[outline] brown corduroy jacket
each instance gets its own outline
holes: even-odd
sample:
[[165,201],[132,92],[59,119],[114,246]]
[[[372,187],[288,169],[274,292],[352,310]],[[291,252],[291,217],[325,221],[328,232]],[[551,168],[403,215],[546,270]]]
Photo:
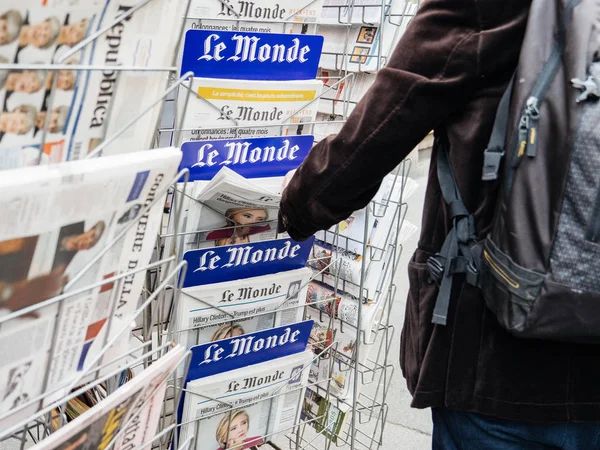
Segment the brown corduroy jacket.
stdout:
[[[475,216],[479,236],[483,237],[489,230],[496,200],[497,184],[481,181],[483,153],[490,135],[497,105],[516,66],[530,6],[530,0],[425,0],[385,68],[378,73],[375,83],[351,115],[339,134],[316,144],[285,190],[281,205],[280,226],[297,240],[305,239],[319,229],[326,229],[367,204],[377,190],[382,178],[400,162],[432,129],[447,136],[450,144],[450,158],[463,199]],[[430,282],[425,263],[428,257],[440,249],[450,226],[448,210],[441,195],[436,175],[436,150],[434,146],[418,248],[408,268],[410,287],[402,336],[400,364],[413,398],[413,407],[445,406],[457,410],[477,412],[503,418],[541,422],[600,421],[600,346],[567,344],[514,338],[501,329],[476,288],[464,283],[455,283],[447,326],[430,323],[438,287]]]

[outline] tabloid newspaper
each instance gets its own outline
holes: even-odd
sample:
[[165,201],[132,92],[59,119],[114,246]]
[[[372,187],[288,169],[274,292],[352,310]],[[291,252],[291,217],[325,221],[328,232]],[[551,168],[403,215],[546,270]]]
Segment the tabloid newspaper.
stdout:
[[302,321],[308,281],[312,273],[308,267],[262,276],[194,287],[184,288],[179,299],[175,321],[175,330],[187,330],[180,333],[176,332],[174,338],[188,348],[197,345],[239,335]]
[[285,24],[281,21],[315,22],[320,14],[322,0],[264,0],[259,3],[253,1],[239,0],[192,0],[186,23],[186,29],[201,29],[212,30],[274,32],[280,33],[285,31]]
[[[63,293],[69,293],[135,268],[140,268],[149,262],[163,207],[159,192],[164,192],[173,177],[181,157],[179,149],[168,148],[119,156],[6,171],[0,179],[4,214],[0,220],[0,318]],[[56,392],[51,396],[45,396],[48,402],[63,395],[62,389],[72,382],[77,372],[87,368],[90,361],[108,338],[120,331],[120,324],[128,325],[137,305],[145,273],[140,272],[113,282],[109,282],[65,299],[60,303],[54,303],[0,324],[0,415],[12,411],[10,418],[0,421],[2,427],[38,409],[41,402],[34,400],[44,393]],[[141,215],[145,204],[148,208],[155,197],[156,202],[148,213]],[[109,317],[112,306],[118,321]],[[124,238],[115,239],[128,226]],[[53,345],[53,354],[50,362],[50,350]]]
[[[119,72],[112,70],[79,71],[73,70],[46,71],[42,70],[0,70],[0,170],[36,164],[40,157],[42,163],[57,162],[82,158],[102,141],[107,134],[113,133],[127,121],[133,119],[142,108],[157,98],[166,85],[166,72]],[[160,30],[178,28],[185,10],[184,2],[173,0],[154,0],[112,27],[103,35],[73,54],[66,54],[87,37],[111,24],[114,20],[137,4],[136,0],[102,0],[64,2],[57,0],[7,0],[0,7],[0,21],[7,32],[0,37],[0,63],[39,64],[54,63],[103,66],[120,65],[147,67],[169,66],[179,33],[169,33],[166,39]],[[115,153],[150,147],[150,142],[160,107],[158,106],[112,144],[106,153]],[[43,151],[40,156],[44,123],[50,113]],[[50,94],[54,80],[56,87],[53,101]]]
[[259,448],[274,433],[289,431],[296,424],[300,413],[301,399],[304,395],[302,387],[306,385],[308,378],[308,368],[313,358],[312,352],[306,351],[205,378],[187,383],[182,423],[197,419],[193,424],[183,426],[180,440],[183,441],[189,436],[195,433],[197,450],[238,450]]
[[152,440],[156,434],[164,399],[168,377],[184,359],[185,351],[181,346],[176,346],[142,372],[105,399],[33,447],[36,450],[78,450],[106,448],[116,437],[116,442],[112,448],[116,450],[136,449]]
[[[194,95],[190,95],[186,115],[183,121],[183,130],[180,142],[205,140],[273,136],[293,136],[308,133],[303,123],[312,122],[316,119],[318,102],[313,102],[321,92],[322,82],[318,80],[296,81],[261,81],[194,78],[191,88]],[[181,87],[180,98],[184,97],[187,87]],[[178,103],[182,109],[184,102]],[[245,126],[250,128],[235,128]]]

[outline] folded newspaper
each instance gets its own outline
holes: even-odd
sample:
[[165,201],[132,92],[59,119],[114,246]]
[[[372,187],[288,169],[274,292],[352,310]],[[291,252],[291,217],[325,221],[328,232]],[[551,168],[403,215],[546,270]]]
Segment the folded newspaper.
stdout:
[[[144,72],[107,70],[81,71],[63,69],[52,73],[32,65],[32,69],[0,70],[0,170],[37,164],[39,159],[44,163],[83,158],[107,136],[114,134],[122,125],[135,117],[165,89],[167,80],[165,72]],[[177,0],[155,0],[127,15],[125,14],[140,2],[136,0],[113,2],[109,0],[71,1],[5,0],[0,8],[0,22],[8,32],[0,38],[0,64],[11,63],[40,65],[52,63],[100,66],[121,65],[144,67],[163,67],[170,66],[179,33],[168,33],[166,39],[161,30],[180,28],[185,10],[185,3]],[[160,109],[159,104],[109,146],[106,153],[119,153],[141,148],[149,148]],[[79,50],[74,48],[102,28],[107,32]],[[120,23],[114,23],[118,16],[125,17]]]
[[276,224],[272,222],[277,218],[281,196],[261,186],[260,182],[243,177],[227,167],[223,167],[207,185],[196,184],[196,204],[191,205],[186,219],[186,245],[184,249],[200,248],[238,244],[268,240],[276,238]]
[[[163,210],[164,195],[174,175],[181,156],[179,149],[167,148],[118,156],[7,171],[0,177],[1,203],[5,213],[0,220],[0,288],[2,292],[0,307],[0,423],[2,427],[39,409],[42,394],[47,392],[46,401],[64,396],[63,388],[76,381],[77,371],[87,370],[92,362],[103,356],[99,352],[108,340],[120,335],[127,340],[127,331],[138,302],[145,275],[143,271],[103,284],[104,280],[145,266],[149,261]],[[59,294],[64,294],[64,300],[36,308],[40,303]],[[35,308],[9,321],[1,322],[8,314],[20,312],[25,308]],[[128,342],[119,340],[114,350],[126,352]]]
[[308,281],[312,273],[307,267],[268,275],[183,289],[178,303],[174,327],[174,339],[190,348],[196,345],[270,328],[302,321]]
[[[183,123],[180,143],[198,140],[309,134],[309,129],[302,124],[314,122],[317,112],[318,102],[314,101],[321,92],[322,82],[318,80],[298,81],[260,81],[195,78],[190,86],[181,87],[180,98],[184,98],[189,87],[194,95],[190,95],[189,101]],[[182,114],[185,101],[181,101],[178,105]]]
[[166,391],[168,378],[182,362],[185,356],[185,350],[180,346],[176,346],[142,372],[95,406],[89,409],[74,420],[38,443],[32,449],[39,450],[78,450],[111,448],[118,450],[135,449],[151,441],[156,436]]
[[296,354],[222,373],[187,383],[182,419],[182,423],[190,423],[182,427],[180,438],[181,443],[192,435],[196,436],[196,450],[239,450],[260,447],[267,439],[280,432],[288,432],[297,422],[300,413],[301,401],[304,395],[303,388],[307,383],[310,365],[313,358],[312,352],[306,351]]
[[320,14],[322,0],[264,0],[259,4],[249,1],[223,0],[192,0],[186,23],[186,29],[195,29],[239,31],[253,31],[273,33],[285,32],[285,22],[293,21],[304,22],[315,22]]

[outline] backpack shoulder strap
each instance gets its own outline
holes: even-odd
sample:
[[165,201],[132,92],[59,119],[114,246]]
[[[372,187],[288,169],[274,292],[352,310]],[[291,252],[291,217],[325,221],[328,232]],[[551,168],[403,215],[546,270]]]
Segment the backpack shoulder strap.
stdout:
[[448,144],[444,138],[438,138],[437,153],[437,175],[441,191],[445,201],[449,205],[452,222],[452,227],[439,253],[429,259],[427,263],[430,274],[438,283],[440,287],[433,314],[432,323],[446,325],[453,280],[455,274],[462,273],[466,274],[467,282],[474,285],[478,284],[478,273],[471,250],[476,240],[474,217],[469,213],[460,194],[450,162],[448,152]]
[[487,181],[492,181],[497,179],[501,161],[505,154],[505,142],[509,118],[511,97],[514,83],[515,74],[514,73],[504,93],[498,106],[492,132],[487,149],[484,152],[484,162],[483,167],[482,180]]

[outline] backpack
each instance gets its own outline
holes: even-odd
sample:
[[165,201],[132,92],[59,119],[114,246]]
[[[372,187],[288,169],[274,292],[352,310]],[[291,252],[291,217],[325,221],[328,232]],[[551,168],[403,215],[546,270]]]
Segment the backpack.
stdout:
[[600,55],[598,51],[598,0],[533,0],[517,69],[499,104],[489,145],[484,154],[483,180],[500,182],[497,205],[490,232],[483,241],[477,241],[475,224],[458,191],[443,139],[438,141],[437,166],[439,183],[452,217],[452,228],[439,252],[428,260],[429,272],[439,287],[432,323],[445,325],[453,279],[456,274],[464,274],[466,282],[481,289],[486,303],[506,330],[516,337],[592,343],[600,342],[600,101]]

